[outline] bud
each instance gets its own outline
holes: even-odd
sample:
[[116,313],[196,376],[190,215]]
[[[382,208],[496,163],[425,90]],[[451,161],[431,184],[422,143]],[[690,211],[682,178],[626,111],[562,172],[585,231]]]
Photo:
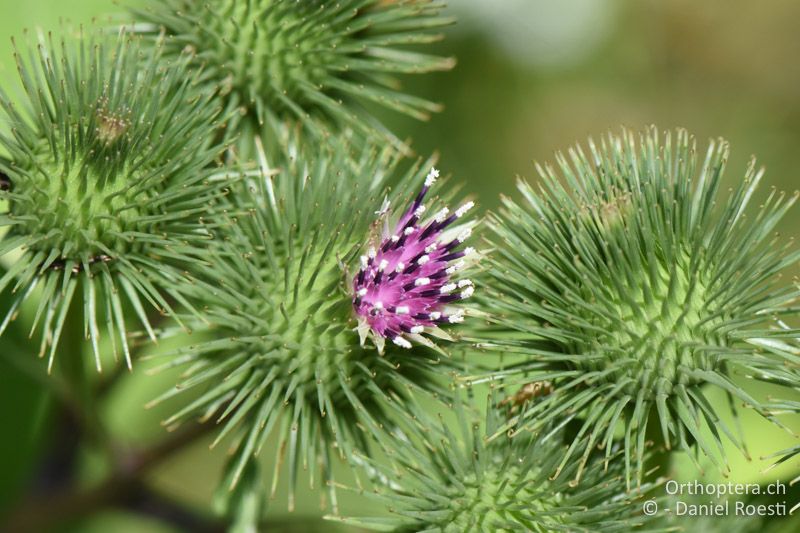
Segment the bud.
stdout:
[[228,131],[240,137],[239,149],[246,154],[251,155],[253,135],[262,133],[264,124],[274,128],[288,122],[302,122],[313,136],[324,137],[346,128],[391,139],[397,146],[403,143],[365,110],[364,104],[378,104],[424,121],[441,106],[397,90],[393,75],[422,73],[450,69],[454,60],[413,51],[412,46],[440,40],[441,35],[433,32],[453,21],[440,16],[441,3],[431,1],[384,3],[378,0],[344,0],[327,3],[279,0],[220,1],[192,0],[159,0],[149,2],[146,8],[133,10],[134,16],[153,27],[151,37],[160,43],[162,28],[166,33],[167,57],[178,56],[188,49],[195,54],[197,64],[204,69],[206,79],[222,88],[221,98],[225,109],[235,113],[228,125]]
[[[171,313],[170,300],[182,301],[179,288],[186,284],[183,273],[205,247],[208,236],[198,218],[209,211],[225,182],[210,180],[210,165],[223,149],[210,141],[216,136],[218,111],[208,95],[200,98],[190,93],[196,75],[182,61],[162,62],[160,48],[141,49],[137,39],[123,33],[116,37],[98,32],[56,42],[52,36],[40,43],[30,62],[23,59],[28,54],[14,53],[27,100],[19,108],[1,93],[0,104],[12,134],[0,137],[0,144],[9,155],[8,162],[0,162],[0,196],[10,204],[2,223],[10,228],[0,244],[2,253],[21,251],[0,284],[13,303],[0,328],[2,332],[34,289],[41,289],[33,327],[42,331],[41,356],[48,352],[51,367],[72,299],[82,294],[84,330],[91,342],[98,371],[101,367],[99,341],[102,329],[107,330],[115,357],[120,347],[130,367],[127,331],[129,315],[133,312],[153,338],[146,308],[150,304],[163,313]],[[104,316],[105,328],[98,326],[98,315]]]
[[578,421],[578,434],[589,436],[589,442],[571,445],[561,459],[562,468],[578,458],[585,463],[595,445],[611,451],[617,427],[624,427],[625,452],[636,476],[641,476],[643,447],[648,429],[660,429],[661,445],[694,453],[699,449],[722,470],[727,470],[722,443],[723,435],[746,453],[738,424],[728,424],[706,399],[707,386],[716,387],[775,422],[770,406],[749,395],[734,379],[736,373],[771,383],[787,385],[787,394],[800,380],[788,378],[787,361],[796,366],[798,331],[782,327],[781,318],[795,312],[800,289],[780,283],[780,275],[797,262],[798,253],[774,238],[775,226],[797,197],[774,192],[758,208],[748,209],[762,175],[753,162],[729,192],[722,193],[722,175],[729,155],[725,141],[712,142],[699,166],[694,140],[683,130],[661,136],[654,128],[636,137],[628,132],[590,144],[588,154],[579,146],[557,159],[560,173],[549,166],[541,168],[542,188],[519,184],[524,201],[506,200],[503,211],[492,218],[491,225],[496,252],[483,282],[492,298],[484,303],[494,316],[483,345],[518,358],[520,362],[496,376],[511,386],[536,380],[538,375],[553,382],[553,392],[512,413],[503,432],[519,423],[533,431],[568,413]]

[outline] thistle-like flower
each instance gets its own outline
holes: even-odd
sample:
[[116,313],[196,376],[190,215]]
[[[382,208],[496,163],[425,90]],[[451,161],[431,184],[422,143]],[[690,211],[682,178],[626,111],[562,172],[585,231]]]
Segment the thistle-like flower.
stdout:
[[743,178],[724,197],[719,193],[729,148],[725,142],[711,143],[701,167],[696,166],[695,141],[683,130],[662,137],[653,129],[636,138],[630,133],[608,137],[599,147],[591,142],[588,155],[578,146],[558,159],[561,177],[551,167],[539,168],[542,180],[539,191],[520,183],[523,203],[505,199],[505,210],[490,221],[496,247],[486,283],[487,305],[494,313],[494,328],[484,333],[485,347],[501,350],[515,361],[508,367],[483,379],[501,380],[513,387],[536,379],[553,381],[553,392],[511,418],[502,432],[522,422],[533,431],[557,419],[576,421],[579,438],[564,452],[561,465],[570,465],[580,454],[584,463],[598,444],[610,452],[621,425],[626,456],[640,475],[644,442],[655,432],[665,447],[706,453],[720,469],[726,470],[722,434],[747,453],[737,425],[729,426],[706,399],[705,386],[719,387],[733,403],[745,404],[778,424],[770,405],[753,397],[738,382],[736,375],[786,386],[789,366],[797,366],[800,357],[791,344],[799,331],[781,326],[780,317],[796,312],[799,288],[779,283],[781,274],[798,260],[798,253],[775,237],[775,226],[796,198],[773,191],[751,215],[746,212],[762,175],[752,162]]
[[[271,162],[258,150],[264,177],[251,177],[229,196],[231,204],[219,218],[218,234],[225,237],[208,249],[209,267],[204,278],[198,281],[192,301],[202,309],[210,325],[197,324],[198,343],[172,356],[166,366],[186,365],[186,373],[175,389],[166,393],[159,401],[177,395],[190,396],[185,407],[165,422],[172,426],[191,416],[214,419],[223,426],[216,442],[232,435],[235,453],[227,475],[227,486],[235,488],[270,434],[277,435],[278,464],[288,454],[290,508],[293,504],[298,471],[309,470],[312,483],[317,479],[316,466],[321,465],[323,482],[331,481],[333,460],[366,446],[362,429],[364,419],[388,424],[381,407],[388,395],[402,395],[407,384],[428,392],[448,394],[436,377],[454,367],[450,361],[431,348],[402,349],[390,343],[382,356],[374,346],[359,342],[350,273],[358,262],[365,238],[373,228],[374,212],[380,209],[397,162],[392,149],[352,153],[349,147],[336,141],[312,152],[287,142],[287,156]],[[394,193],[401,199],[426,176],[414,168],[401,178]],[[334,484],[328,484],[330,504],[336,506]],[[202,388],[202,395],[191,397],[191,391]]]
[[[369,473],[373,487],[362,492],[364,496],[384,506],[391,514],[378,517],[355,517],[329,516],[325,518],[372,530],[403,532],[410,531],[467,532],[524,531],[546,532],[555,531],[662,531],[653,519],[643,514],[641,500],[652,495],[653,485],[647,484],[635,493],[626,493],[623,457],[617,453],[607,463],[599,452],[594,455],[582,482],[576,486],[564,477],[552,479],[563,445],[561,431],[556,430],[536,435],[530,433],[488,440],[505,422],[504,412],[490,407],[483,425],[469,404],[463,405],[457,395],[453,407],[456,423],[448,423],[450,416],[435,416],[420,405],[406,399],[391,406],[403,423],[389,431],[376,432],[376,437],[390,461],[356,455],[354,459]],[[576,462],[567,467],[571,474],[579,467]]]
[[228,129],[241,137],[240,149],[249,154],[253,134],[261,133],[263,124],[272,125],[300,121],[314,134],[327,134],[333,127],[341,126],[391,138],[398,145],[402,143],[365,110],[364,103],[377,104],[424,120],[441,106],[400,91],[392,75],[423,73],[452,68],[454,60],[412,51],[408,46],[430,43],[442,37],[432,32],[453,21],[439,15],[443,4],[429,0],[398,1],[366,0],[342,0],[335,2],[284,0],[215,1],[193,0],[158,0],[150,2],[145,9],[134,9],[134,14],[142,23],[138,27],[160,40],[160,30],[165,32],[167,52],[177,56],[188,49],[195,53],[198,65],[202,64],[208,80],[220,86],[225,108],[233,114]]
[[[432,343],[421,334],[449,338],[438,326],[443,324],[463,322],[465,312],[451,304],[470,297],[474,291],[473,281],[466,279],[454,280],[454,274],[464,268],[475,252],[471,247],[461,248],[473,231],[469,225],[451,226],[464,216],[474,205],[470,200],[451,214],[446,206],[424,223],[426,207],[422,202],[439,175],[438,169],[432,168],[426,178],[422,189],[389,233],[387,221],[378,247],[370,246],[366,255],[362,255],[360,268],[353,281],[353,305],[358,317],[362,344],[369,334],[382,353],[387,338],[403,348],[412,348],[409,339],[428,345]],[[382,217],[386,215],[387,206],[379,212]]]
[[[0,136],[0,144],[9,155],[0,164],[4,179],[0,197],[8,201],[8,211],[0,219],[9,230],[0,243],[0,254],[15,253],[12,265],[0,281],[0,291],[11,286],[13,303],[0,328],[2,332],[34,289],[41,289],[32,330],[42,327],[42,356],[48,347],[51,366],[73,296],[82,286],[84,330],[91,342],[99,371],[100,361],[98,315],[104,318],[115,356],[120,345],[129,366],[131,364],[126,332],[126,317],[133,311],[153,337],[146,309],[148,303],[163,313],[171,311],[170,301],[183,301],[179,289],[192,252],[204,248],[207,237],[199,220],[225,183],[210,180],[209,166],[223,149],[210,141],[216,136],[218,112],[210,96],[191,96],[196,76],[177,58],[165,63],[158,48],[141,49],[137,40],[122,32],[118,37],[99,34],[55,42],[50,35],[27,60],[14,53],[27,100],[22,111],[2,92],[0,105],[10,126],[10,134]],[[131,305],[123,305],[123,292]]]

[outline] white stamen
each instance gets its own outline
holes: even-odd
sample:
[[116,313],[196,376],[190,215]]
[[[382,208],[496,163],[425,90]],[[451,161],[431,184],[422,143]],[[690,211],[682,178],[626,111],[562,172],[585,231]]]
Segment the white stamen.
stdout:
[[456,284],[455,283],[451,283],[445,285],[441,287],[440,292],[442,294],[446,294],[451,292],[457,288]]
[[375,215],[379,216],[379,217],[384,215],[389,211],[390,205],[390,201],[386,198],[385,198],[380,209],[377,211],[375,211]]
[[391,241],[395,243],[399,241],[400,237],[396,235],[392,235],[390,239]]
[[374,247],[370,247],[368,251],[368,256],[370,259],[374,259],[376,256],[376,251]]
[[465,263],[463,260],[459,260],[454,264],[446,269],[446,273],[448,274],[452,274],[458,270],[459,270],[464,267]]
[[430,279],[426,277],[422,277],[415,280],[414,284],[416,285],[414,286],[425,286],[430,284]]
[[458,235],[457,239],[459,242],[463,242],[468,239],[472,232],[471,228],[466,228]]
[[464,318],[462,314],[459,312],[448,317],[448,321],[451,323],[459,323],[463,322]]
[[438,244],[436,241],[425,248],[425,252],[427,253],[431,253],[432,252],[437,248]]
[[409,312],[409,307],[407,306],[398,306],[395,311],[397,315],[398,314],[408,314]]
[[413,227],[409,227],[404,230],[404,234],[408,236],[409,235],[410,235],[414,232],[414,228]]
[[403,348],[410,349],[412,346],[410,342],[403,338],[399,336],[395,336],[397,337],[394,337],[393,342],[397,345]]
[[458,282],[458,287],[461,288],[468,286],[472,286],[473,284],[473,282],[471,280],[467,279],[463,279]]
[[388,265],[388,261],[384,259],[379,263],[378,270],[383,272]]
[[360,255],[361,266],[362,270],[367,268],[368,259],[367,256],[362,255],[361,257]]
[[410,333],[415,334],[419,334],[423,332],[424,331],[424,327],[420,325],[417,325],[410,328]]
[[435,216],[434,220],[439,223],[444,221],[449,213],[449,208],[445,207],[439,211]]
[[464,299],[468,298],[473,295],[474,291],[474,287],[472,286],[467,286],[461,293],[461,298]]
[[425,212],[426,208],[424,205],[421,205],[415,210],[414,215],[419,218]]
[[427,255],[422,255],[417,261],[418,264],[420,265],[424,265],[430,261],[430,257]]
[[405,267],[404,263],[400,262],[399,261],[395,269],[395,270],[397,273],[401,273],[404,269]]
[[464,254],[465,256],[469,256],[473,254],[475,251],[476,250],[472,247],[468,247],[464,249]]
[[456,210],[455,214],[459,218],[461,217],[474,206],[474,202],[470,201],[465,204]]
[[378,301],[373,304],[373,308],[377,310],[382,310],[383,308],[383,303],[380,301]]
[[432,167],[425,180],[425,185],[426,187],[430,187],[436,180],[439,176],[439,171],[435,168]]
[[431,320],[438,320],[441,316],[441,312],[435,311],[429,314]]
[[362,297],[366,295],[368,291],[367,288],[362,288],[358,290],[357,295],[360,297]]

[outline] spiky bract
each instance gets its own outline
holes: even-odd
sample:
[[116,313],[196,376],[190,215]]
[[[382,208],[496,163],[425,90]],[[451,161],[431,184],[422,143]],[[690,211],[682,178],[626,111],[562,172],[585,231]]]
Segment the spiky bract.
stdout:
[[[8,201],[8,211],[0,221],[9,228],[0,245],[0,253],[20,252],[0,282],[0,288],[13,287],[13,304],[0,329],[4,329],[34,288],[42,289],[32,329],[42,329],[42,356],[49,345],[51,366],[70,303],[78,287],[82,285],[85,332],[91,338],[98,369],[100,365],[98,315],[104,317],[115,355],[120,344],[130,366],[126,329],[126,308],[132,308],[152,335],[144,304],[148,302],[162,313],[170,311],[169,296],[177,300],[187,253],[203,248],[206,235],[199,220],[223,183],[210,183],[207,168],[222,149],[209,141],[215,137],[219,109],[213,105],[211,94],[192,96],[195,76],[179,58],[163,59],[158,48],[141,49],[138,40],[122,32],[117,36],[96,32],[83,35],[76,39],[45,38],[25,57],[15,54],[26,98],[21,110],[2,93],[2,107],[11,132],[0,136],[0,143],[9,156],[0,165],[9,182],[0,196]],[[122,291],[133,306],[123,305]]]
[[578,146],[557,159],[560,173],[550,167],[540,168],[540,189],[521,183],[522,203],[505,199],[503,212],[490,220],[496,250],[488,277],[487,305],[494,313],[493,327],[483,338],[485,345],[509,354],[515,363],[484,379],[503,380],[509,387],[533,380],[552,380],[554,392],[510,419],[505,431],[521,418],[531,430],[557,419],[576,420],[586,441],[576,440],[563,456],[562,465],[569,465],[582,453],[584,462],[597,444],[611,451],[617,430],[622,423],[626,456],[641,474],[643,446],[650,428],[666,446],[703,452],[724,469],[723,433],[746,453],[738,428],[727,425],[706,399],[703,385],[722,388],[732,402],[743,403],[775,421],[767,405],[748,395],[734,375],[785,384],[789,367],[800,361],[785,339],[798,337],[798,331],[779,327],[778,317],[795,312],[798,288],[779,283],[781,274],[799,255],[774,235],[776,224],[796,198],[773,191],[751,215],[746,213],[762,176],[753,163],[727,193],[722,193],[722,175],[729,154],[724,140],[711,144],[701,165],[697,165],[694,140],[683,130],[661,136],[651,129],[637,137],[628,132],[604,139],[598,147],[590,141],[588,153]]
[[452,21],[439,15],[442,3],[426,0],[384,2],[380,0],[345,0],[336,2],[285,0],[228,0],[210,3],[204,0],[157,0],[146,8],[133,10],[136,17],[151,24],[152,35],[158,35],[161,28],[166,32],[166,46],[174,55],[190,49],[195,54],[197,63],[203,65],[208,79],[222,87],[224,104],[234,115],[227,129],[241,137],[240,149],[249,155],[253,134],[260,134],[264,126],[301,121],[312,134],[325,135],[344,126],[399,141],[364,108],[365,103],[377,104],[422,119],[439,109],[438,105],[400,91],[394,75],[421,73],[452,68],[453,60],[412,51],[408,46],[430,43],[442,37],[434,32]]
[[[375,530],[405,532],[417,531],[449,533],[511,531],[551,532],[556,531],[653,531],[651,520],[641,512],[641,501],[652,488],[649,483],[634,493],[626,492],[623,458],[617,454],[606,462],[600,451],[593,457],[580,484],[574,485],[566,476],[551,478],[564,446],[562,432],[556,429],[537,435],[527,433],[488,440],[505,424],[505,411],[491,406],[498,403],[491,400],[484,425],[470,404],[462,405],[458,395],[452,411],[456,418],[452,422],[450,414],[436,416],[423,406],[412,401],[393,404],[392,410],[405,422],[394,430],[374,433],[390,461],[356,456],[369,473],[374,486],[363,491],[364,496],[385,506],[390,512],[389,517],[327,517],[349,524]],[[566,469],[572,474],[579,466],[574,461]]]
[[[236,453],[228,483],[235,486],[250,460],[260,452],[267,438],[277,431],[279,458],[288,455],[290,508],[294,503],[294,488],[299,469],[308,469],[313,483],[317,466],[321,464],[323,481],[331,480],[333,454],[346,455],[365,445],[356,414],[382,421],[380,403],[386,396],[408,385],[435,392],[440,391],[434,376],[451,368],[447,358],[428,346],[409,350],[390,345],[382,356],[371,343],[361,344],[352,299],[351,278],[376,215],[384,204],[386,185],[397,164],[390,150],[363,149],[356,152],[338,141],[312,150],[286,149],[292,155],[270,162],[261,153],[264,177],[251,177],[245,189],[233,195],[226,216],[220,218],[218,233],[225,241],[209,249],[207,282],[198,284],[195,299],[211,326],[198,328],[195,334],[208,339],[185,349],[166,365],[187,365],[187,370],[178,386],[161,399],[203,391],[165,423],[173,424],[192,416],[212,417],[222,426],[216,442],[231,435]],[[418,187],[424,178],[424,170],[413,168],[405,174],[394,194],[405,203],[409,187]],[[335,494],[330,486],[331,504],[336,505]]]

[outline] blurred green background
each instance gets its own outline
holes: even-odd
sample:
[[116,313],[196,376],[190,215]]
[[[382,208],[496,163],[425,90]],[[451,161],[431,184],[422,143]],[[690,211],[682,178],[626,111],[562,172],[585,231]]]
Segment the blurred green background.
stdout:
[[[500,194],[513,195],[516,176],[535,179],[533,161],[549,161],[554,151],[625,125],[636,130],[653,123],[662,128],[685,127],[702,142],[721,135],[733,144],[727,176],[731,183],[740,178],[752,153],[767,169],[766,184],[794,192],[800,180],[796,157],[800,142],[800,1],[774,0],[768,3],[738,0],[696,2],[688,0],[451,0],[448,10],[460,20],[436,47],[441,54],[456,56],[459,64],[454,71],[403,80],[409,90],[445,104],[445,111],[425,124],[387,113],[382,119],[402,137],[412,139],[418,154],[438,151],[442,169],[464,183],[485,210],[497,207]],[[54,401],[37,382],[43,364],[34,357],[36,348],[21,334],[4,337],[0,344],[0,420],[5,433],[0,440],[0,507],[11,505],[33,473],[44,442],[56,435],[48,415]],[[5,91],[17,87],[10,36],[59,28],[61,18],[77,24],[122,11],[109,0],[0,0],[0,80]],[[116,389],[101,414],[119,440],[133,446],[156,440],[163,432],[158,423],[165,411],[143,409],[142,405],[168,386],[170,375],[147,376],[145,362]],[[153,472],[152,482],[164,496],[206,511],[225,450],[209,451],[203,442]],[[790,479],[800,474],[798,460],[764,474],[768,462],[759,457],[797,443],[790,435],[745,414],[745,426],[753,461],[732,453],[732,480],[770,482],[779,477]],[[164,525],[111,511],[67,528],[74,531],[172,531]],[[301,492],[298,513],[311,519],[295,530],[311,532],[320,513],[318,492]],[[103,468],[89,452],[83,460],[87,483]],[[783,233],[798,236],[799,208],[784,220]],[[365,513],[364,503],[357,495],[343,495],[343,508]],[[287,506],[280,496],[272,505],[279,521]],[[691,480],[695,475],[678,463],[675,474]],[[782,522],[781,529],[800,530],[800,522]],[[293,531],[282,522],[275,530]],[[333,525],[322,524],[319,531],[333,530]],[[800,432],[800,422],[786,422]]]

